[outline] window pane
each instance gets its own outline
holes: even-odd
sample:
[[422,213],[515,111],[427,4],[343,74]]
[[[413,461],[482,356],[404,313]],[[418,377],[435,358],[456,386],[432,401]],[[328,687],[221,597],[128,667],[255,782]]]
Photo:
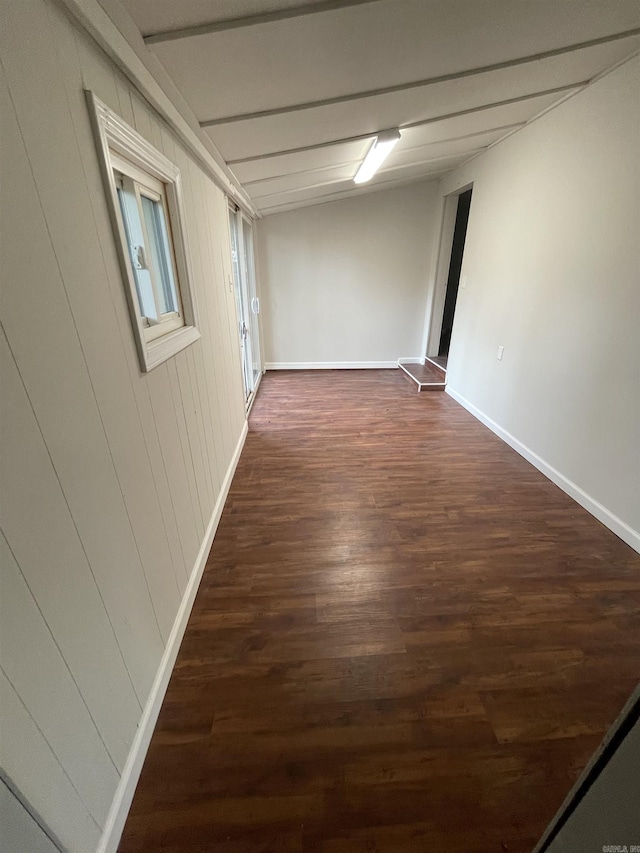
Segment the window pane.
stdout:
[[136,289],[142,317],[149,320],[157,321],[158,319],[150,273],[144,266],[144,256],[143,252],[144,240],[135,194],[118,185],[117,190],[124,225],[131,264],[133,270]]
[[150,244],[151,261],[158,289],[159,309],[161,315],[171,312],[179,312],[179,308],[173,271],[173,266],[169,248],[169,242],[166,223],[162,204],[141,194],[141,199],[146,228]]

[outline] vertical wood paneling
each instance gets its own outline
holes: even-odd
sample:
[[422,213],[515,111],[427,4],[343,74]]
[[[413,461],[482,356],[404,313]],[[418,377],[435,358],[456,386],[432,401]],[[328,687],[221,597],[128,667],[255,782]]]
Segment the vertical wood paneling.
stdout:
[[[203,351],[211,339],[210,317],[200,304],[199,309],[202,337],[196,346],[191,348],[187,354],[189,363],[192,386],[193,398],[197,405],[198,425],[201,439],[203,460],[208,489],[213,502],[218,494],[222,477],[219,472],[217,450],[214,438],[209,385],[204,381],[204,356]],[[180,166],[183,180],[183,190],[187,199],[187,210],[195,213],[190,189],[190,161],[175,143],[171,135],[165,130],[162,134],[163,149],[166,155]],[[198,229],[188,224],[188,231],[193,233],[198,237],[191,244],[192,272],[196,278],[198,291],[203,295],[213,282],[207,282],[202,263],[202,247]],[[196,214],[196,224],[203,225],[200,216]],[[199,181],[207,179],[199,172]]]
[[[82,79],[83,87],[100,93],[100,99],[112,109],[117,111],[120,103],[120,98],[116,79],[118,72],[108,57],[99,50],[91,39],[84,32],[68,26],[73,32],[77,46],[77,53],[80,66],[82,70]],[[50,9],[54,5],[47,0],[35,0],[36,6],[42,4]],[[27,0],[33,4],[34,0]]]
[[[132,128],[135,124],[135,117],[132,104],[130,91],[126,83],[119,74],[114,73],[115,84],[118,96],[119,108],[118,113]],[[77,51],[74,40],[73,50]]]
[[211,255],[211,247],[212,235],[218,226],[203,202],[209,181],[204,180],[197,169],[189,165],[184,170],[185,180],[191,199],[191,204],[195,217],[195,229],[198,236],[199,257],[203,275],[204,293],[205,297],[201,309],[206,317],[210,332],[204,348],[203,369],[210,378],[208,385],[216,391],[212,405],[212,418],[217,427],[216,455],[218,460],[218,474],[220,481],[224,476],[224,467],[220,465],[220,458],[226,458],[226,438],[231,430],[227,407],[221,408],[221,401],[225,399],[228,376],[222,377],[221,388],[218,387],[218,380],[213,367],[223,357],[220,338],[216,292],[225,287],[224,280],[215,275],[215,269]]
[[193,369],[189,351],[182,351],[174,361],[178,377],[179,407],[184,414],[190,453],[194,471],[197,495],[202,516],[204,531],[210,515],[211,498],[206,476],[203,446],[202,426],[199,410],[199,402],[193,392]]
[[196,194],[193,189],[209,182],[203,174],[193,165],[179,148],[175,148],[174,155],[181,167],[185,193],[189,201],[188,207],[194,220],[190,230],[195,236],[192,249],[193,263],[201,282],[200,289],[202,295],[199,306],[203,331],[201,345],[193,354],[196,382],[199,388],[203,389],[207,407],[203,412],[203,424],[210,462],[210,473],[213,489],[216,494],[226,473],[221,437],[222,425],[220,415],[220,396],[215,368],[218,358],[214,353],[216,340],[215,325],[209,307],[208,293],[220,285],[213,275],[211,265],[206,262],[206,241],[203,237],[211,227],[205,212],[198,207]]
[[152,134],[152,122],[143,100],[135,92],[130,92],[130,99],[132,107],[133,117],[132,126],[142,135],[153,143]]
[[206,474],[209,484],[212,507],[220,491],[220,478],[218,469],[217,452],[213,429],[210,395],[204,372],[203,346],[189,350],[189,355],[192,365],[192,373],[194,385],[194,398],[199,401],[201,405],[200,414],[204,439],[204,447],[203,456],[206,466]]
[[[113,760],[120,770],[124,764],[130,740],[134,734],[140,710],[102,598],[81,544],[69,509],[4,335],[0,333],[0,372],[2,379],[1,431],[4,451],[0,456],[0,473],[4,498],[2,504],[2,529],[43,616],[70,669]],[[13,602],[3,598],[2,610],[9,609]]]
[[181,446],[193,513],[199,542],[202,537],[204,526],[204,519],[201,508],[196,481],[196,476],[193,458],[183,405],[176,359],[174,358],[167,362],[166,366],[174,414],[177,426],[179,441]]
[[[96,376],[91,375],[83,343],[101,320],[99,301],[91,327],[78,328],[85,320],[81,302],[96,271],[92,236],[85,228],[83,196],[74,157],[62,158],[54,171],[51,167],[50,139],[55,139],[67,153],[71,140],[56,115],[66,104],[55,62],[48,51],[46,15],[42,21],[33,3],[10,5],[6,32],[25,26],[25,38],[39,54],[42,63],[31,63],[26,52],[10,51],[3,39],[3,60],[18,120],[14,124],[12,111],[4,111],[14,168],[4,178],[3,189],[13,201],[9,215],[2,217],[7,246],[3,259],[13,271],[3,289],[3,324],[85,550],[110,613],[118,640],[140,702],[146,701],[153,678],[148,661],[160,662],[163,644],[120,485],[95,392]],[[36,114],[31,106],[40,97],[43,102]]]
[[69,851],[76,853],[95,850],[100,836],[100,829],[89,813],[81,798],[53,753],[46,740],[2,670],[0,668],[0,705],[3,711],[3,719],[10,721],[12,728],[4,727],[0,735],[3,768],[18,790],[24,793],[28,791],[37,806],[37,811],[46,825],[54,829],[56,835]]
[[[208,391],[199,387],[196,363],[201,364],[203,343],[202,339],[185,353],[193,403],[195,425],[198,435],[204,484],[208,492],[210,504],[212,507],[218,492],[219,485],[214,486],[214,479],[211,473],[211,467],[216,468],[215,448],[208,443],[206,433],[205,412],[208,408]],[[182,158],[186,156],[179,147],[175,145],[170,135],[166,132],[161,135],[161,142],[166,154],[181,167],[184,182],[188,182],[188,161],[185,167],[181,165]],[[196,238],[190,248],[192,272],[196,280],[196,289],[200,294],[204,293],[205,284],[198,261],[200,256],[200,241]],[[200,319],[202,335],[205,339],[211,336],[206,312]],[[188,225],[188,231],[197,235],[193,228]],[[194,205],[188,204],[188,210],[192,211]],[[210,515],[210,510],[205,513],[206,520]],[[206,179],[201,174],[201,179]]]
[[[201,539],[208,519],[206,501],[203,503],[199,481],[199,475],[202,465],[202,459],[195,459],[192,444],[194,439],[187,425],[193,425],[191,415],[192,403],[184,372],[181,380],[176,367],[183,359],[184,353],[180,353],[166,365],[169,378],[175,417],[177,422],[178,434],[189,491],[192,509],[199,540]],[[152,120],[152,115],[141,97],[131,91],[131,100],[134,118],[134,126],[137,131],[159,148],[162,149],[162,134],[157,122]],[[185,412],[185,398],[189,413]]]
[[[109,755],[86,705],[7,544],[5,537],[0,532],[0,600],[11,602],[11,607],[3,608],[0,624],[0,664],[31,715],[37,722],[58,760],[62,764],[88,810],[98,824],[103,825],[106,819],[108,806],[119,779],[119,774]],[[51,713],[51,709],[64,708],[64,714]]]
[[[2,528],[2,602],[12,616],[3,623],[2,662],[11,679],[3,679],[3,768],[71,851],[94,851],[165,645],[245,420],[234,298],[226,283],[230,265],[225,196],[190,158],[171,131],[95,44],[50,0],[5,4],[1,42],[4,73],[0,86],[2,116],[3,204],[2,214],[4,287],[0,344],[3,397]],[[179,166],[183,175],[188,238],[201,321],[201,340],[149,374],[141,374],[83,89],[89,88]]]
[[[176,150],[176,155],[183,177],[185,195],[189,201],[188,205],[191,219],[190,230],[196,237],[197,249],[194,253],[194,265],[196,274],[201,277],[203,297],[198,307],[209,330],[208,338],[203,347],[203,369],[207,370],[213,365],[224,359],[220,343],[219,317],[216,311],[211,309],[211,303],[215,301],[217,288],[222,286],[218,278],[214,276],[211,263],[208,259],[207,235],[215,226],[197,201],[201,185],[207,182],[197,168],[191,169],[191,163],[182,152]],[[215,375],[212,385],[217,391],[213,417],[217,427],[218,446],[217,450],[219,455],[226,459],[226,435],[228,431],[228,420],[221,417],[220,402],[227,398],[226,379],[223,375],[221,384]],[[224,476],[224,470],[220,470],[220,479]]]
[[[77,161],[75,157],[68,165],[68,171],[56,170],[56,178],[51,177],[48,209],[51,235],[57,245],[56,235],[64,225],[59,216],[59,199],[63,191],[75,216],[81,213],[82,230],[78,235],[79,253],[76,244],[62,256],[57,250],[58,257],[92,382],[145,577],[163,639],[167,640],[180,597],[167,544],[167,540],[148,453],[133,392],[125,354],[121,348],[114,350],[113,339],[119,336],[117,319],[109,291],[103,284],[106,272],[83,165],[82,180],[77,180]],[[80,106],[86,113],[86,107],[69,98],[62,72],[64,99],[50,121],[57,119],[61,137],[80,160],[81,151],[73,129],[79,120],[72,113]],[[57,45],[60,70],[66,60],[68,44]],[[48,133],[40,132],[40,147],[46,158],[48,147]],[[39,187],[46,185],[48,159],[40,162],[44,176],[38,179]],[[99,271],[99,276],[86,276],[87,269]]]
[[190,488],[171,388],[171,376],[166,363],[151,371],[146,380],[154,422],[156,429],[175,511],[178,533],[183,551],[187,574],[189,573],[198,550],[200,539]]
[[[65,16],[56,6],[49,6],[50,19],[59,53],[64,58],[63,69],[68,98],[84,175],[91,204],[111,298],[118,325],[121,352],[126,363],[155,484],[173,569],[179,589],[182,594],[187,570],[178,532],[177,523],[147,386],[141,379],[136,350],[125,292],[123,286],[108,213],[83,91],[84,82],[76,41],[82,41],[83,36],[71,29]],[[121,76],[116,73],[114,77],[124,117],[133,123],[133,112],[129,88]],[[109,90],[111,82],[108,75],[104,84]],[[95,75],[89,74],[89,79],[95,79]]]
[[[114,759],[122,763],[139,714],[139,706],[113,634],[114,619],[101,612],[108,597],[96,586],[97,566],[88,567],[88,552],[81,539],[68,496],[62,491],[61,480],[52,462],[53,455],[43,440],[43,424],[36,424],[26,394],[13,362],[3,337],[2,344],[3,427],[2,486],[10,500],[3,501],[3,524],[15,555],[32,584],[38,584],[42,609],[51,608],[58,627],[72,644],[68,654],[78,654],[76,678],[87,678],[87,688],[105,727]],[[75,336],[64,295],[42,291],[38,298],[33,292],[41,282],[55,284],[57,273],[39,209],[34,199],[31,177],[9,105],[3,97],[7,90],[0,85],[4,120],[2,124],[2,188],[13,205],[2,205],[0,224],[4,237],[3,264],[11,273],[3,290],[2,319],[5,330],[11,329],[17,346],[25,353],[25,373],[33,378],[32,386],[39,397],[50,402],[49,411],[57,405],[59,418],[68,422],[66,438],[72,445],[64,447],[66,423],[59,427],[61,445],[72,463],[75,444],[85,444],[83,430],[99,429],[91,410],[85,415],[87,380],[77,346],[72,353],[66,346]],[[93,486],[90,479],[91,466],[84,468],[87,447],[78,447],[76,482],[85,484],[88,492]],[[33,334],[32,313],[39,319],[35,327],[42,337]],[[54,374],[48,372],[55,362],[59,370]],[[21,226],[24,221],[32,225],[28,231]],[[89,635],[84,646],[81,637],[85,632]],[[82,602],[82,608],[74,607],[74,602]],[[81,420],[73,424],[73,414]]]
[[[204,377],[207,357],[211,368],[217,362],[212,355],[212,343],[216,337],[208,306],[208,291],[217,285],[213,277],[207,277],[202,258],[203,243],[201,229],[206,228],[208,224],[205,215],[195,207],[192,185],[194,179],[191,173],[189,161],[180,149],[171,145],[171,140],[164,134],[166,154],[173,157],[181,169],[188,218],[188,230],[198,238],[192,241],[191,251],[194,277],[199,281],[199,289],[202,296],[199,302],[199,313],[203,336],[197,348],[191,348],[196,376],[196,383],[205,390],[203,396],[207,402],[207,411],[202,413],[204,431],[208,449],[210,478],[216,495],[224,475],[219,459],[218,450],[213,433],[215,423],[219,434],[221,428],[219,410],[211,405],[211,394],[218,395],[215,372],[211,369],[211,378],[208,384]],[[196,181],[207,180],[197,169]]]

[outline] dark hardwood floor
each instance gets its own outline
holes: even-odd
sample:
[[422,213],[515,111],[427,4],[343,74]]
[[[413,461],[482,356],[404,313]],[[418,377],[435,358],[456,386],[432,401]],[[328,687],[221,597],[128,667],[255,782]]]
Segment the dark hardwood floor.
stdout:
[[124,853],[486,853],[529,853],[637,682],[640,669],[640,557],[445,394],[409,394],[400,370],[271,373],[265,376],[251,415],[250,430],[147,757],[120,849]]

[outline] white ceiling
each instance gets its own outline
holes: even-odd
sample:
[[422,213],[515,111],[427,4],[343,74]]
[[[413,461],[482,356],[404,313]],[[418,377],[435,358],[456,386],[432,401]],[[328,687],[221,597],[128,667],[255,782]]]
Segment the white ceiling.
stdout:
[[[640,48],[640,2],[634,0],[326,0],[122,0],[143,35],[260,211],[266,214],[413,181],[438,177],[486,148]],[[399,126],[402,138],[372,183],[356,188],[351,180],[377,131]]]

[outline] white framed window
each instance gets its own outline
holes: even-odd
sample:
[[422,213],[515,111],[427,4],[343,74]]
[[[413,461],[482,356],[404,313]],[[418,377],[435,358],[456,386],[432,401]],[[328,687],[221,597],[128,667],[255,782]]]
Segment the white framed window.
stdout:
[[146,373],[200,338],[185,230],[180,170],[92,93],[86,91],[124,281],[142,370]]

